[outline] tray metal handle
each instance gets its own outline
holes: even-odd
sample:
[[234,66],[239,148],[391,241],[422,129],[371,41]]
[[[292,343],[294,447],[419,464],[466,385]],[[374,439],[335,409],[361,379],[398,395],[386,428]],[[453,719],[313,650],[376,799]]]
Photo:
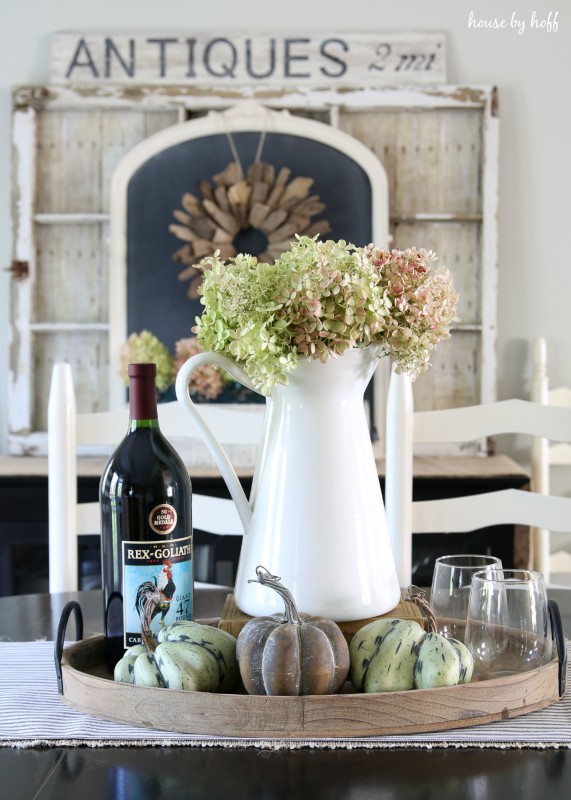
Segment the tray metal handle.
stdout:
[[557,603],[553,600],[549,600],[548,604],[551,622],[553,638],[556,644],[558,654],[559,666],[559,694],[561,698],[565,694],[566,686],[567,654],[564,634],[560,611]]
[[75,601],[70,601],[65,606],[62,612],[59,623],[54,648],[54,657],[58,689],[59,694],[63,694],[63,690],[62,667],[61,662],[66,631],[69,618],[73,612],[75,617],[76,641],[83,639],[83,615],[79,603]]

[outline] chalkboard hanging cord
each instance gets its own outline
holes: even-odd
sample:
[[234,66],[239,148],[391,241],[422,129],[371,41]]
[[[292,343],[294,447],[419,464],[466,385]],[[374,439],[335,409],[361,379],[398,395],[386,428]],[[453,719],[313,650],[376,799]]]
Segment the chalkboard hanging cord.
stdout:
[[240,176],[243,180],[244,176],[244,173],[241,161],[238,154],[231,132],[226,129],[225,132],[230,148],[234,162],[238,165],[240,172]]
[[261,131],[255,158],[255,163],[259,163],[261,158],[261,154],[264,146],[267,132],[265,128]]
[[[226,126],[226,120],[224,120],[225,126],[225,132],[234,161],[236,162],[239,168],[242,180],[245,176],[243,168],[235,143],[231,132]],[[260,133],[260,137],[255,156],[254,163],[259,163],[265,142],[267,132],[265,126]]]

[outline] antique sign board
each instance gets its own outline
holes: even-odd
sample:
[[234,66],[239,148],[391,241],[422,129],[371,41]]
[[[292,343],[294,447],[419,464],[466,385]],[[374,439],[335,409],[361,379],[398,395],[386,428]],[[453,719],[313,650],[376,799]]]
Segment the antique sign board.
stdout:
[[53,36],[51,79],[55,84],[114,83],[181,84],[233,86],[248,85],[342,86],[429,85],[444,83],[446,79],[446,56],[444,33],[299,33],[283,34],[275,32],[241,33],[189,32],[60,32]]

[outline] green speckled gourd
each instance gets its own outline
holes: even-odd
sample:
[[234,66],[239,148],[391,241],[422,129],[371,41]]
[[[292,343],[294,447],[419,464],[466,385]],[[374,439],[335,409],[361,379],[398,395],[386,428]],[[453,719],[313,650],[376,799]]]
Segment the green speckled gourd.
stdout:
[[190,621],[180,621],[160,630],[157,643],[144,625],[142,633],[144,644],[129,648],[115,667],[113,680],[148,687],[161,687],[194,691],[217,692],[231,691],[235,687],[239,676],[236,658],[236,638],[220,629]]
[[284,695],[288,696],[332,694],[340,690],[347,676],[349,668],[349,653],[346,640],[337,624],[328,618],[307,616],[298,612],[291,592],[263,567],[258,566],[256,570],[258,582],[278,592],[284,601],[285,613],[258,617],[249,621],[240,632],[237,642],[237,656],[242,681],[249,695]]
[[361,628],[352,639],[350,646],[350,679],[357,690],[365,692],[383,692],[433,688],[467,683],[471,680],[473,669],[473,658],[464,644],[454,639],[447,639],[436,632],[436,623],[427,602],[418,602],[419,595],[414,596],[410,594],[406,598],[424,607],[428,615],[428,623],[431,629],[428,633],[416,621],[390,618],[376,620]]
[[357,632],[350,643],[350,679],[356,689],[363,692],[378,692],[406,690],[413,688],[413,675],[417,654],[417,648],[426,631],[415,621],[391,618],[372,621]]
[[129,683],[134,683],[134,665],[139,655],[147,653],[144,645],[136,645],[127,649],[124,655],[117,663],[114,670],[114,680],[118,682]]
[[[236,657],[236,638],[224,630],[210,626],[188,621],[180,621],[160,630],[157,637],[159,642],[157,650],[164,659],[174,659],[180,649],[172,646],[176,644],[187,645],[183,656],[185,663],[192,663],[202,661],[205,673],[212,670],[218,682],[215,689],[206,689],[206,691],[230,691],[235,687],[239,677],[239,672]],[[211,664],[214,657],[215,665]]]

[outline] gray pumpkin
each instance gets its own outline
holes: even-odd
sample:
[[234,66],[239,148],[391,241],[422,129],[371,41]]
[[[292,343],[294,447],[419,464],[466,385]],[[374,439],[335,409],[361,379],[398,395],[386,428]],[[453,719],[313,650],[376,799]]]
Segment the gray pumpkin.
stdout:
[[312,694],[332,694],[341,690],[349,669],[349,655],[347,643],[339,627],[332,620],[322,617],[314,617],[299,613],[291,592],[281,584],[279,578],[259,565],[256,571],[258,582],[276,591],[284,599],[284,614],[256,617],[249,621],[240,632],[237,642],[237,656],[242,681],[248,694],[297,696]]

